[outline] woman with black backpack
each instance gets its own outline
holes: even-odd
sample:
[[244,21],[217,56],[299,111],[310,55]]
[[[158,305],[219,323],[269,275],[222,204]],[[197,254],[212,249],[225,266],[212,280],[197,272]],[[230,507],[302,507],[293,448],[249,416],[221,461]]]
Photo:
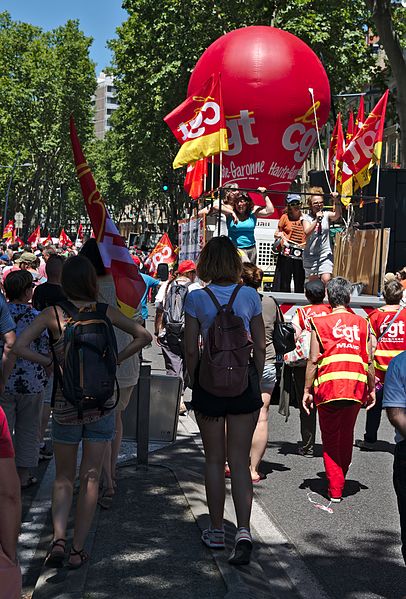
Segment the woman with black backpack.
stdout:
[[[52,433],[56,466],[56,478],[54,483],[52,505],[54,535],[47,559],[47,565],[62,566],[65,557],[66,529],[72,502],[78,447],[83,441],[83,450],[80,468],[80,487],[77,505],[73,538],[68,560],[69,567],[75,569],[80,567],[90,558],[83,548],[91,525],[98,498],[100,472],[108,442],[112,440],[115,426],[114,397],[115,366],[140,350],[152,340],[151,335],[140,325],[123,315],[117,308],[97,303],[98,292],[96,271],[88,258],[77,256],[67,259],[63,267],[61,285],[69,302],[46,308],[21,335],[12,350],[15,354],[43,366],[49,374],[54,371],[58,384],[53,404]],[[48,328],[53,346],[52,354],[45,355],[30,349],[30,343]],[[112,325],[130,334],[133,339],[117,356],[115,350],[115,339]]]
[[[209,241],[203,249],[198,262],[197,272],[200,279],[209,284],[204,289],[195,291],[187,296],[185,306],[185,347],[187,368],[192,384],[192,404],[203,441],[205,456],[205,479],[207,499],[211,523],[208,529],[203,531],[202,540],[209,548],[225,549],[223,517],[225,496],[224,466],[226,459],[226,451],[231,474],[232,493],[237,519],[237,531],[234,548],[229,559],[230,564],[241,565],[249,563],[252,549],[252,540],[250,532],[250,518],[253,494],[249,462],[251,443],[262,403],[259,382],[262,376],[265,357],[265,335],[260,298],[255,290],[241,285],[242,262],[237,250],[227,237],[217,237]],[[200,337],[203,338],[204,349],[200,357]]]

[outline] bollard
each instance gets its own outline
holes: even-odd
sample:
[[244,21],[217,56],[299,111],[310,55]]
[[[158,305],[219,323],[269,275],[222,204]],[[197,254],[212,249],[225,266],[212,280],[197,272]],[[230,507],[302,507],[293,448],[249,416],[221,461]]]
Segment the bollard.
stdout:
[[151,366],[141,364],[140,369],[140,374],[138,384],[137,411],[137,469],[148,470],[149,427],[150,407],[151,372]]

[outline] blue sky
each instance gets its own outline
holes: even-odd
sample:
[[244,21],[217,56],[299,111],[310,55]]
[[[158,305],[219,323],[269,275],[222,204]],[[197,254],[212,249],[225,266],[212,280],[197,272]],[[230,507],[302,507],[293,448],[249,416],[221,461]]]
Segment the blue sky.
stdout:
[[127,13],[121,7],[121,0],[0,0],[0,11],[8,11],[13,19],[30,23],[42,27],[45,31],[63,24],[69,19],[78,19],[80,23],[80,28],[88,36],[94,37],[89,56],[97,63],[96,69],[97,73],[111,62],[111,54],[106,45],[107,41],[115,36],[115,29],[127,18]]

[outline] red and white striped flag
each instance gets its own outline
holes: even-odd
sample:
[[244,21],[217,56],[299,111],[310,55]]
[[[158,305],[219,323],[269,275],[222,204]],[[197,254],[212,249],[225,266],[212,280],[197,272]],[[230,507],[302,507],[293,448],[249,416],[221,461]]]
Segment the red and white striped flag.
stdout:
[[84,156],[76,130],[74,120],[71,115],[70,124],[70,134],[77,174],[81,187],[87,210],[102,259],[107,272],[112,275],[115,284],[118,307],[126,316],[131,317],[136,313],[141,299],[145,291],[145,284],[135,264],[132,259],[121,235],[111,218],[99,191],[93,176]]

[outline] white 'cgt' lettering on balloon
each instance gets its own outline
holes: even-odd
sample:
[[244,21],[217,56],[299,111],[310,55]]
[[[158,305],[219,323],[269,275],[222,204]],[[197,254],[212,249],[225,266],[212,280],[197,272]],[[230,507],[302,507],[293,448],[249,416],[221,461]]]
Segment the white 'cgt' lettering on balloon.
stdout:
[[[279,191],[287,191],[317,139],[315,112],[320,130],[326,122],[330,108],[330,89],[326,73],[319,59],[304,42],[288,32],[266,26],[252,26],[233,31],[221,37],[208,47],[197,63],[190,78],[187,95],[197,95],[204,82],[214,73],[220,72],[223,102],[227,126],[229,149],[223,156],[223,182],[236,182],[242,187],[254,188],[261,186]],[[278,205],[284,205],[283,197],[271,194],[272,200]],[[263,197],[253,193],[253,201],[263,205]],[[194,129],[205,127],[202,115]],[[314,103],[311,95],[308,89],[313,89]]]

